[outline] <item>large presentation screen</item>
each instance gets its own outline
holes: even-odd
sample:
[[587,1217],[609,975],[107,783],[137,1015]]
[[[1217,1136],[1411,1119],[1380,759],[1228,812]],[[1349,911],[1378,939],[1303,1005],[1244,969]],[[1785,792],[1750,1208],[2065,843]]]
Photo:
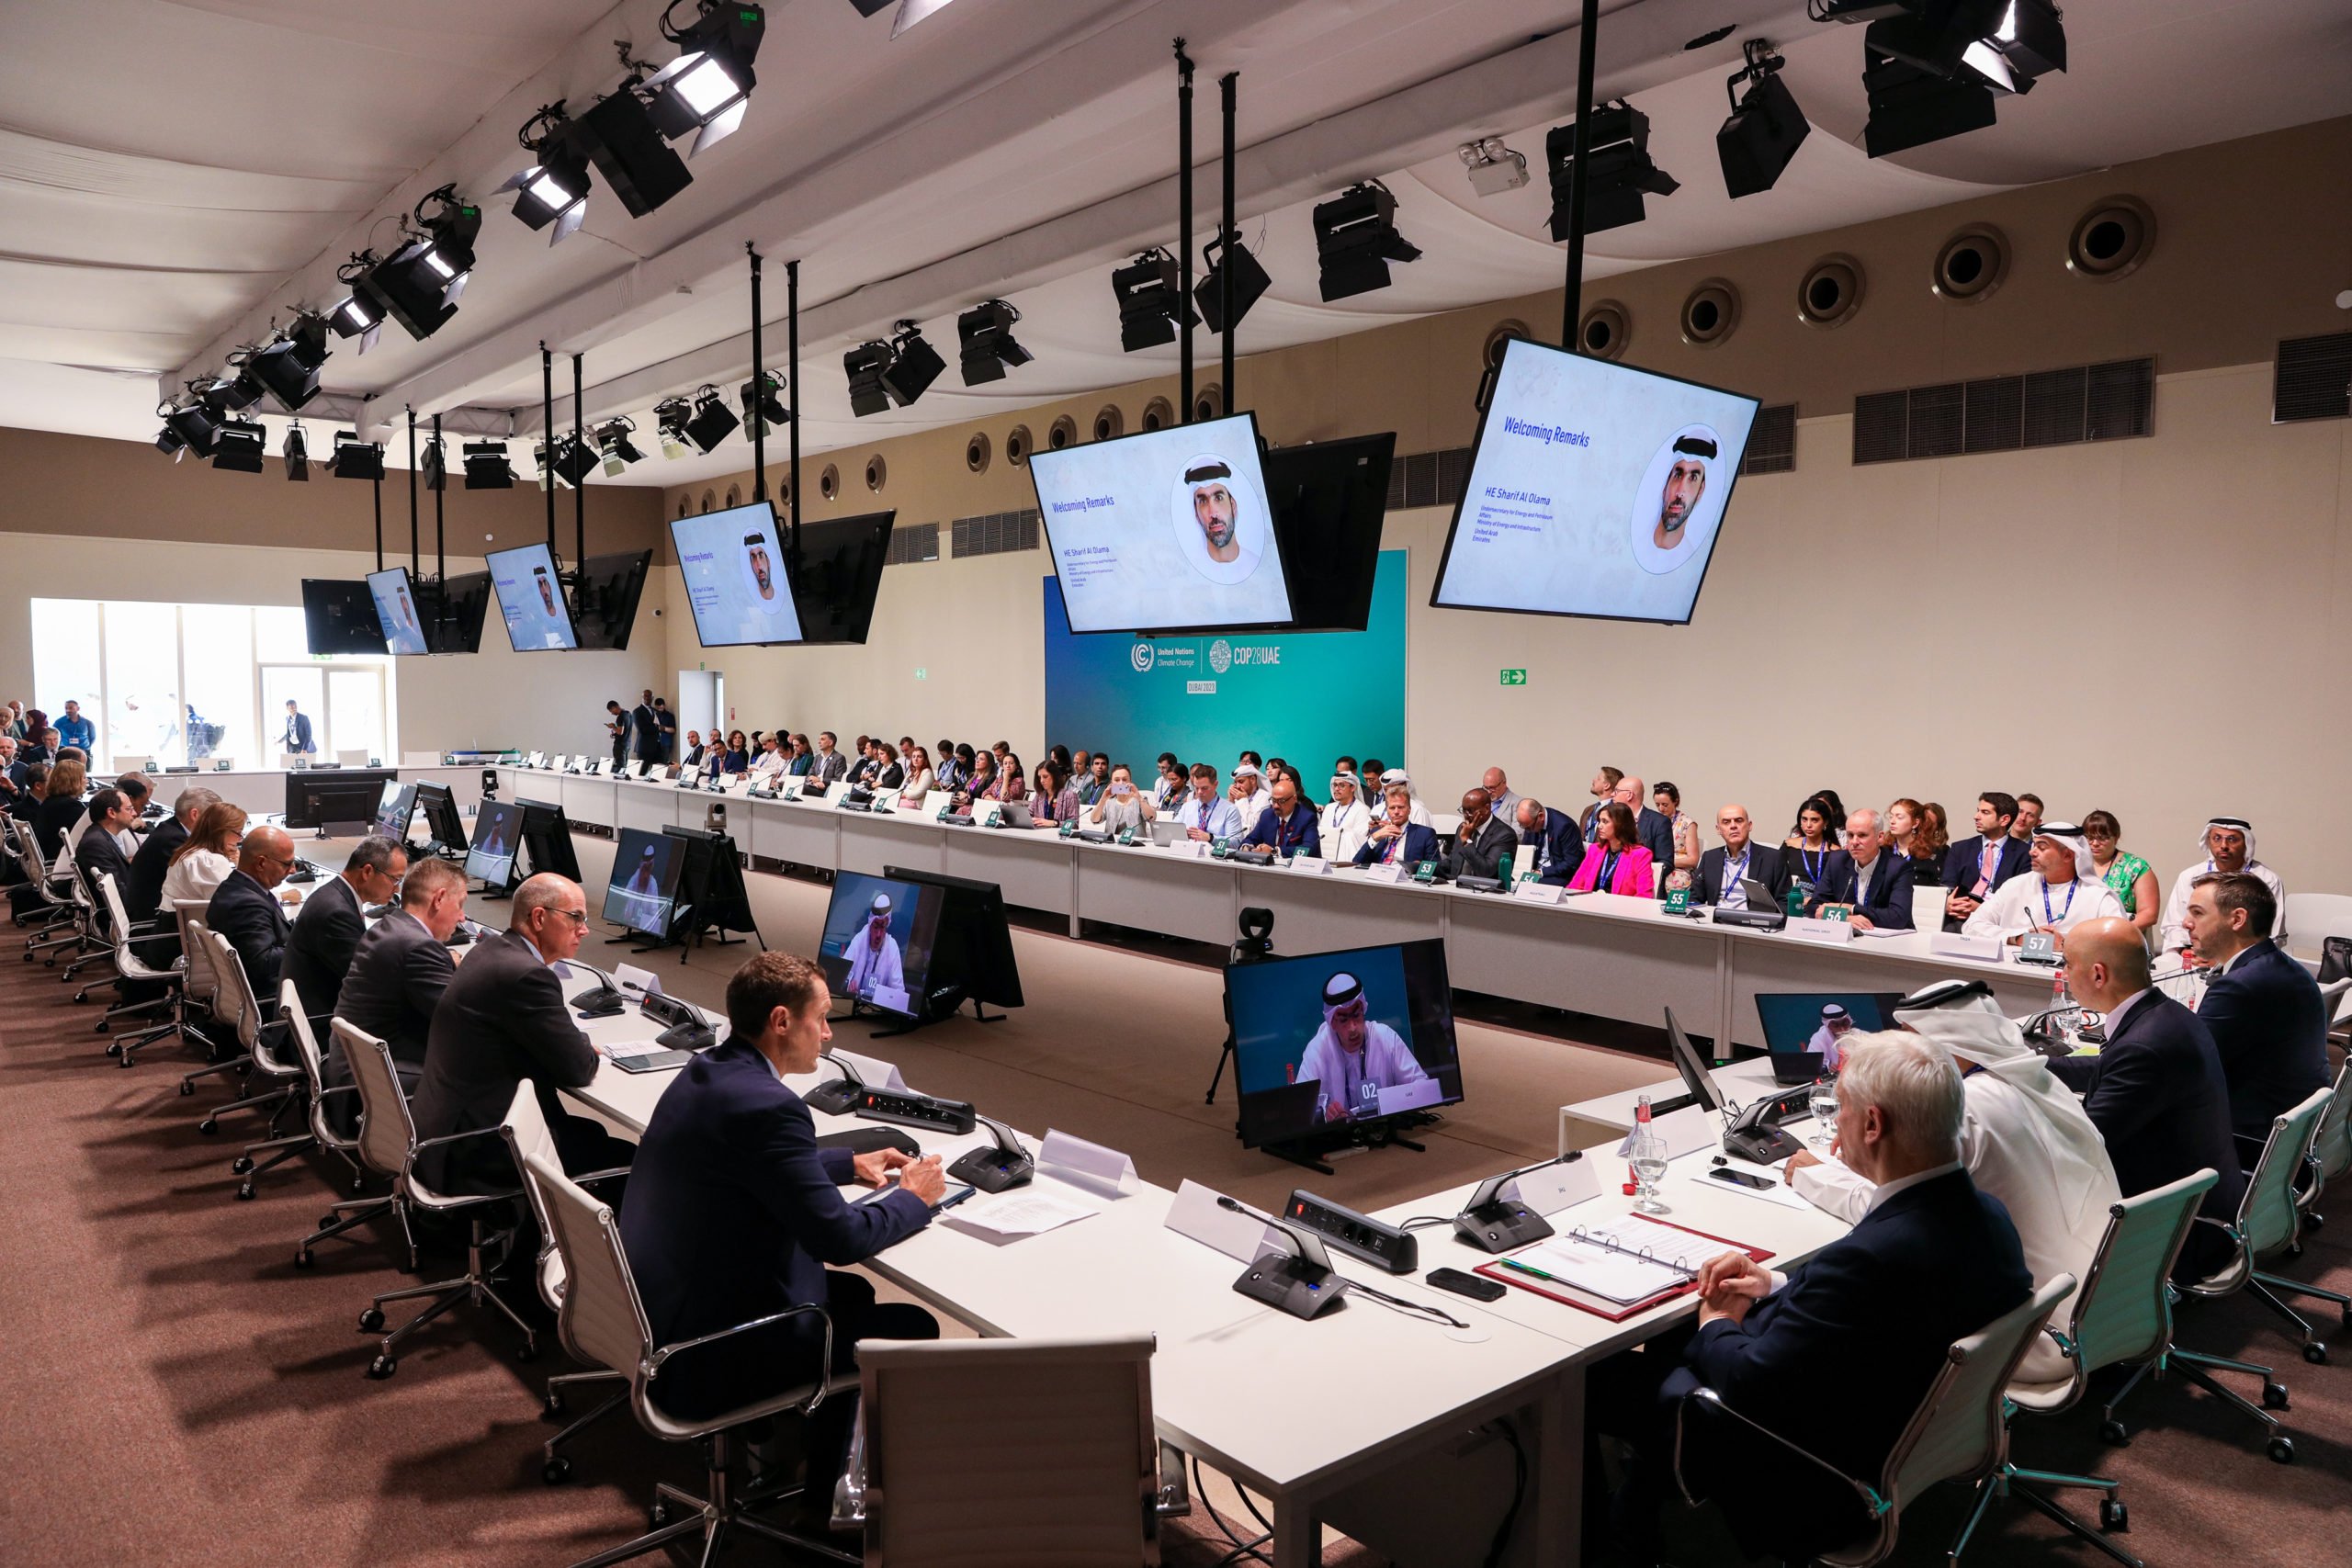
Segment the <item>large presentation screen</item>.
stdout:
[[1267,498],[1254,418],[1247,414],[1032,455],[1028,464],[1073,633],[1235,629],[1286,626],[1293,618],[1291,598]]
[[672,521],[672,532],[698,637],[705,648],[797,644],[803,639],[774,506],[764,501]]
[[1690,620],[1726,510],[1759,401],[1755,399],[1515,339],[1508,342],[1475,448],[1467,484],[1454,513],[1430,602],[1437,606],[1685,624]]
[[368,574],[367,581],[384,633],[387,651],[394,655],[424,655],[431,651],[406,568],[396,567]]
[[485,558],[513,649],[517,652],[574,649],[579,645],[552,554],[543,543],[488,553]]

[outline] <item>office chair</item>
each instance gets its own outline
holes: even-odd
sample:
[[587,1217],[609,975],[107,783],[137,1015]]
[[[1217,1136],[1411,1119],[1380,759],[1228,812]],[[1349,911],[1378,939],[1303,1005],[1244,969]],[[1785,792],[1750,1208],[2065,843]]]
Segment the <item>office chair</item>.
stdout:
[[383,1337],[367,1374],[373,1379],[390,1378],[398,1368],[394,1351],[401,1340],[461,1301],[494,1307],[525,1336],[518,1358],[528,1361],[537,1355],[537,1334],[492,1288],[503,1278],[513,1238],[512,1226],[493,1231],[486,1222],[487,1205],[507,1205],[522,1195],[518,1188],[485,1194],[442,1195],[424,1183],[413,1171],[416,1153],[473,1138],[508,1136],[503,1124],[420,1141],[387,1043],[337,1017],[330,1027],[358,1088],[362,1110],[356,1150],[364,1165],[392,1180],[390,1204],[402,1228],[412,1271],[420,1265],[412,1215],[416,1213],[463,1215],[469,1224],[466,1272],[459,1277],[379,1294],[358,1318],[360,1332],[377,1335],[384,1329],[386,1303],[421,1297],[433,1298],[420,1312]]
[[658,1483],[650,1519],[655,1528],[642,1536],[582,1561],[573,1568],[602,1568],[664,1548],[689,1536],[701,1537],[703,1563],[714,1562],[727,1536],[741,1530],[842,1563],[858,1565],[865,1560],[829,1544],[789,1532],[751,1510],[800,1496],[803,1488],[760,1478],[737,1490],[730,1471],[734,1441],[743,1427],[781,1416],[814,1414],[825,1399],[855,1390],[854,1373],[827,1371],[807,1385],[775,1393],[715,1417],[690,1421],[669,1415],[656,1402],[662,1368],[676,1353],[802,1316],[814,1317],[821,1332],[822,1367],[832,1367],[832,1325],[823,1307],[804,1304],[678,1343],[657,1346],[633,1279],[613,1211],[570,1179],[551,1156],[526,1155],[524,1179],[537,1190],[538,1211],[548,1216],[568,1280],[559,1316],[565,1340],[592,1361],[628,1371],[629,1405],[645,1431],[664,1441],[704,1443],[708,1493],[701,1497],[666,1483]]
[[209,1137],[219,1132],[219,1117],[225,1112],[248,1110],[265,1112],[273,1138],[287,1111],[297,1108],[297,1093],[301,1078],[300,1070],[278,1055],[275,1030],[267,1023],[250,986],[242,959],[226,937],[217,931],[206,931],[207,953],[218,984],[216,1002],[243,1053],[236,1060],[250,1078],[256,1075],[263,1082],[260,1091],[213,1109],[198,1126],[198,1133]]
[[[1817,1561],[1836,1568],[1871,1568],[1891,1555],[1897,1545],[1899,1515],[1908,1500],[1939,1481],[1961,1479],[1977,1484],[2002,1469],[2007,1454],[2006,1392],[2030,1341],[2041,1333],[2052,1312],[2075,1290],[2075,1277],[2062,1272],[2037,1289],[2027,1302],[1976,1334],[1956,1342],[1872,1484],[1847,1474],[1724,1403],[1713,1390],[1702,1387],[1686,1395],[1678,1407],[1671,1471],[1685,1502],[1697,1505],[1682,1469],[1685,1437],[1694,1404],[1717,1413],[1758,1432],[1808,1463],[1836,1476],[1855,1493],[1870,1520],[1869,1533],[1846,1547],[1818,1554]],[[1950,1552],[1954,1559],[1965,1549],[1974,1516]]]
[[124,909],[120,891],[111,872],[99,876],[99,891],[115,934],[117,971],[123,979],[163,987],[163,994],[146,1002],[125,1002],[107,1010],[96,1025],[96,1032],[110,1032],[115,1021],[166,1010],[171,1016],[109,1042],[106,1052],[126,1068],[133,1065],[135,1052],[152,1041],[179,1032],[178,1012],[185,976],[179,968],[153,968],[137,953],[137,942],[151,937],[162,925],[159,920],[134,927]]
[[367,1171],[356,1156],[357,1139],[339,1134],[327,1111],[328,1101],[337,1096],[357,1096],[356,1083],[328,1087],[323,1084],[324,1061],[308,1016],[302,1012],[290,981],[281,987],[281,1006],[310,1093],[309,1133],[314,1145],[337,1155],[352,1168],[351,1199],[336,1202],[298,1247],[295,1266],[305,1269],[314,1265],[312,1248],[318,1241],[341,1234],[392,1210],[390,1197],[364,1197]]
[[[1162,1453],[1154,1430],[1150,1382],[1151,1335],[1104,1338],[867,1341],[858,1347],[863,1394],[849,1464],[836,1491],[833,1522],[863,1526],[866,1562],[876,1568],[919,1568],[1041,1562],[1157,1564],[1160,1517],[1187,1509],[1181,1482],[1163,1485]],[[1182,1457],[1168,1459],[1181,1478]]]

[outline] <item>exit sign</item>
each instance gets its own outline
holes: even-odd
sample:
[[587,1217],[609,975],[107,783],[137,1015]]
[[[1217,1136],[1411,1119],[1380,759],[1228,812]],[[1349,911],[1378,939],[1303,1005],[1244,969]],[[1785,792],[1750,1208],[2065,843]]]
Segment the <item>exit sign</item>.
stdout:
[[1528,683],[1527,671],[1523,668],[1504,668],[1499,671],[1499,684],[1506,686],[1522,686]]

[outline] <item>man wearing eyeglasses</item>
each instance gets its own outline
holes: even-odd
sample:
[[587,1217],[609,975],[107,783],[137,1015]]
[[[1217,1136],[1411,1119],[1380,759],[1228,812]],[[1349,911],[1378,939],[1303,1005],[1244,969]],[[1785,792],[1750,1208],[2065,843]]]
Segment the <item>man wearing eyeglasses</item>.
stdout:
[[633,1147],[563,1108],[558,1090],[586,1086],[597,1072],[597,1055],[570,1013],[557,965],[577,954],[589,917],[585,896],[579,884],[549,873],[526,878],[512,897],[510,929],[474,946],[450,980],[433,1013],[423,1071],[413,1102],[419,1140],[458,1139],[421,1150],[414,1168],[427,1188],[445,1193],[512,1191],[520,1179],[497,1132],[521,1082],[531,1081],[566,1170],[575,1175],[629,1165]]
[[277,891],[298,861],[291,839],[282,829],[264,826],[246,831],[234,867],[213,891],[207,908],[207,924],[230,942],[241,958],[254,998],[266,1010],[272,1007],[278,993],[281,967],[291,927]]

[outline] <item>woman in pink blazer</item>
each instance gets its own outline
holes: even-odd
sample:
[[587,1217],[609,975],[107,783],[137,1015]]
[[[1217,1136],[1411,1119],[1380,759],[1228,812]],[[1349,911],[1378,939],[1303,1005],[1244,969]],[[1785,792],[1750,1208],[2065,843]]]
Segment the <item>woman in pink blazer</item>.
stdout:
[[1646,898],[1655,897],[1653,859],[1649,851],[1637,842],[1635,820],[1631,808],[1623,802],[1610,801],[1600,807],[1597,840],[1587,848],[1582,863],[1569,883],[1570,890],[1608,892]]

